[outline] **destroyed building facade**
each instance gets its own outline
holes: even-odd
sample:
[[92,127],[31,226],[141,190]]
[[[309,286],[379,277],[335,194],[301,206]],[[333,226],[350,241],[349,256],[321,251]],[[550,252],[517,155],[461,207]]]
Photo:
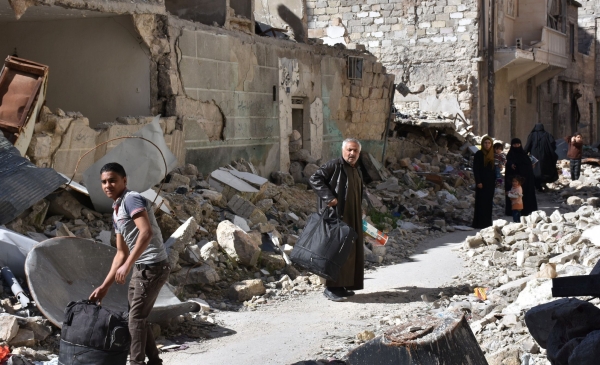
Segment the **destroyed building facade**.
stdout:
[[[598,6],[595,1],[502,0],[498,1],[447,0],[429,1],[412,0],[408,1],[378,0],[366,2],[354,0],[307,0],[309,37],[321,38],[327,44],[342,44],[349,48],[365,48],[380,58],[384,66],[396,76],[396,81],[407,85],[411,92],[407,96],[395,95],[395,105],[402,109],[420,109],[427,112],[446,112],[459,114],[476,127],[472,131],[477,134],[488,133],[506,142],[513,137],[526,138],[536,122],[541,123],[558,138],[578,130],[582,132],[586,141],[593,142],[598,138],[598,81],[600,74],[597,69],[597,32]],[[493,122],[488,124],[488,89],[493,93]],[[494,80],[488,80],[488,65],[492,65]],[[495,4],[492,13],[489,4]],[[493,42],[489,42],[491,32]]]
[[[303,148],[314,162],[337,155],[343,139],[349,137],[360,138],[366,151],[381,155],[384,131],[389,115],[394,77],[369,53],[306,42],[306,16],[301,8],[262,1],[257,5],[251,0],[199,1],[122,1],[61,1],[52,3],[19,1],[6,2],[0,20],[0,48],[8,55],[13,54],[49,65],[50,71],[45,108],[29,149],[29,155],[40,166],[53,167],[70,177],[77,161],[89,149],[112,138],[134,133],[151,120],[148,116],[160,114],[167,144],[181,162],[194,163],[203,172],[209,172],[234,160],[244,159],[253,163],[259,174],[265,176],[274,171],[289,171],[291,153]],[[83,171],[119,141],[112,142],[86,157],[78,171]],[[293,129],[301,133],[301,141],[290,150],[289,142]],[[50,112],[58,108],[80,113]]]

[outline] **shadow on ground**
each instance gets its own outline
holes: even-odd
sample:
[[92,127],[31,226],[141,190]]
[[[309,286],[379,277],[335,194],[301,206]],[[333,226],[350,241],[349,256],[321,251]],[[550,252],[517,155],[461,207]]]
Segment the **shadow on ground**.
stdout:
[[430,288],[416,287],[403,287],[395,288],[392,290],[369,293],[358,293],[347,299],[348,302],[364,304],[369,303],[382,303],[386,304],[395,303],[402,303],[419,302],[423,301],[422,296],[425,295],[432,301],[439,299],[440,292],[445,296],[450,297],[454,295],[463,295],[471,293],[471,288],[468,284],[463,286]]

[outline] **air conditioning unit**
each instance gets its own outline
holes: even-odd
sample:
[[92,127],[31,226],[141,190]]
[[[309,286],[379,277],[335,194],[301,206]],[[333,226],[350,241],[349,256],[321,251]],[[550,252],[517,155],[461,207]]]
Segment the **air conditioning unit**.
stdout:
[[516,48],[519,49],[523,49],[523,39],[520,37],[515,39]]

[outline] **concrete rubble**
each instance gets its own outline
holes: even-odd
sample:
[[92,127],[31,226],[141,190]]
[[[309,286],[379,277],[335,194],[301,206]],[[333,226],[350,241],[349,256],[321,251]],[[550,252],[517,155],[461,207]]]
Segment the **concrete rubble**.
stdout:
[[[307,178],[315,172],[322,161],[314,160],[300,148],[289,156],[293,162],[289,172],[277,172],[271,175],[273,182],[259,176],[250,162],[239,160],[205,175],[192,164],[186,164],[171,171],[164,182],[159,197],[163,200],[156,215],[168,250],[172,271],[169,281],[180,298],[205,303],[200,312],[185,314],[159,326],[162,336],[185,331],[188,338],[203,337],[214,322],[214,314],[221,310],[252,310],[275,301],[285,300],[313,291],[323,291],[323,280],[287,263],[283,252],[289,255],[310,214],[316,211],[316,196],[307,185]],[[423,142],[422,153],[403,159],[388,158],[384,167],[370,154],[363,155],[366,174],[370,181],[364,203],[367,221],[390,236],[385,246],[367,237],[366,259],[367,271],[381,264],[392,264],[408,257],[419,242],[426,238],[466,227],[472,218],[472,177],[468,165],[469,152],[461,147],[463,143],[451,136],[445,150],[432,151],[435,144]],[[115,242],[110,213],[97,213],[85,193],[85,187],[74,189],[75,185],[61,188],[27,210],[16,219],[6,224],[7,228],[39,241],[53,237],[70,236],[84,238],[114,246]],[[32,339],[28,332],[21,332],[21,337],[10,333],[5,336],[22,339],[19,343],[41,351],[57,352],[58,332],[54,329],[50,341],[36,337]],[[19,313],[20,308],[11,304],[1,310],[7,313]],[[44,124],[54,117],[46,110],[43,115]],[[11,301],[6,290],[3,295],[7,304]],[[148,191],[158,193],[158,184]],[[298,133],[292,133],[292,138],[300,138]]]
[[[582,179],[590,178],[584,187],[563,176],[548,193],[561,209],[549,214],[538,210],[516,224],[505,220],[501,211],[494,211],[495,220],[493,226],[465,239],[457,253],[466,261],[466,268],[443,288],[415,290],[415,294],[409,296],[411,303],[400,310],[382,315],[370,314],[375,324],[368,329],[375,334],[375,344],[394,326],[411,324],[429,315],[451,312],[464,313],[488,363],[492,365],[511,364],[535,365],[558,364],[596,364],[599,327],[595,319],[600,308],[600,299],[592,297],[560,299],[552,296],[552,279],[577,275],[589,275],[600,258],[599,241],[596,234],[600,219],[600,210],[596,206],[596,200],[585,187],[596,186],[591,180],[600,178],[599,167],[583,164]],[[360,332],[355,338],[348,338],[328,346],[318,356],[350,361],[357,346],[371,340],[371,336],[364,338]],[[581,188],[567,188],[571,184]]]

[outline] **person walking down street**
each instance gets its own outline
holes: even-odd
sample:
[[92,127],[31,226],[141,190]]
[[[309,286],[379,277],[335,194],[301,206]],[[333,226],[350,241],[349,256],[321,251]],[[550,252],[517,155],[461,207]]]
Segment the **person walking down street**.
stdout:
[[361,145],[357,139],[349,138],[342,143],[342,157],[330,160],[319,168],[310,178],[309,182],[318,197],[318,209],[321,210],[326,207],[333,207],[332,215],[337,213],[337,217],[347,224],[357,233],[358,237],[355,243],[355,248],[343,266],[337,281],[327,280],[324,292],[326,298],[333,301],[343,301],[349,296],[354,295],[354,290],[360,290],[364,288],[364,248],[362,222],[363,179],[357,162],[361,151]]
[[523,194],[522,185],[524,181],[523,177],[517,176],[512,177],[512,188],[507,194],[511,201],[511,205],[513,220],[513,222],[518,223],[520,222],[521,212],[523,209]]
[[[114,201],[113,223],[115,230],[117,251],[110,270],[103,283],[89,297],[90,301],[101,302],[114,282],[118,284],[125,284],[128,274],[133,270],[128,289],[129,317],[129,331],[131,336],[130,357],[130,365],[158,365],[162,364],[151,328],[147,323],[147,319],[162,287],[168,279],[170,269],[160,230],[152,209],[152,203],[136,192],[128,190],[126,172],[119,163],[108,163],[102,167],[100,174],[102,188],[105,194]],[[147,355],[148,363],[144,362]]]
[[496,179],[494,158],[493,141],[491,137],[486,136],[482,139],[481,146],[481,150],[475,153],[473,165],[473,172],[475,179],[476,186],[475,191],[475,203],[474,216],[472,226],[474,228],[486,228],[492,225],[492,211]]
[[565,139],[568,144],[568,148],[567,157],[570,161],[571,180],[577,180],[580,176],[582,155],[583,145],[583,141],[581,133],[576,132],[573,136],[569,136],[565,138]]
[[[514,177],[518,176],[523,178],[521,185],[523,193],[523,208],[521,212],[521,216],[527,216],[532,212],[538,210],[536,195],[534,169],[531,160],[523,148],[520,139],[514,138],[511,142],[511,147],[507,155],[507,163],[505,171],[505,189],[506,195],[512,188],[512,182]],[[512,216],[511,201],[507,194],[505,200],[505,215]]]
[[553,136],[549,133],[545,131],[543,124],[537,123],[529,135],[527,141],[525,148],[525,152],[535,157],[539,162],[534,166],[535,186],[537,190],[541,192],[546,190],[547,188],[545,184],[557,181],[558,179],[558,174],[556,166],[558,156],[556,153],[556,143]]

